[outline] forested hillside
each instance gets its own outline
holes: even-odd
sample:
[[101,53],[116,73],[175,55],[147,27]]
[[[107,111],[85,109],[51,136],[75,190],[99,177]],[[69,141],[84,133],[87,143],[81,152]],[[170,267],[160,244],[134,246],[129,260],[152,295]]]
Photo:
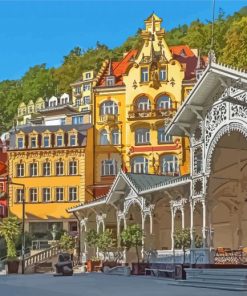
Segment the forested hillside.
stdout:
[[[63,57],[63,61],[61,66],[57,68],[47,68],[45,64],[35,66],[29,69],[20,80],[8,80],[0,82],[0,131],[6,130],[13,125],[13,119],[17,109],[19,102],[23,101],[27,102],[31,99],[35,100],[38,96],[45,97],[64,92],[70,92],[70,84],[80,77],[82,71],[93,69],[98,70],[103,62],[106,58],[118,59],[124,52],[141,46],[141,39],[138,31],[135,35],[128,38],[125,43],[118,47],[110,50],[107,46],[97,42],[96,46],[85,51],[78,47],[72,49],[68,55]],[[224,63],[245,69],[247,69],[247,7],[244,7],[237,13],[232,16],[225,16],[221,10],[219,13],[214,28],[214,49],[216,53],[217,60]],[[199,48],[202,54],[207,54],[209,50],[211,42],[211,22],[204,23],[199,20],[195,20],[189,25],[182,25],[166,33],[166,40],[169,45],[187,44],[193,48]]]

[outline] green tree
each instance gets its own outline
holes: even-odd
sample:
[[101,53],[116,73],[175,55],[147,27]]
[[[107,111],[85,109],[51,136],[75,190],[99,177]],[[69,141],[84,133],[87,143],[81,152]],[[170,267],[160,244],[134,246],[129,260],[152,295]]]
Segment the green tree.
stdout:
[[1,236],[5,239],[7,247],[7,260],[16,259],[17,255],[15,242],[20,232],[20,225],[18,220],[17,217],[11,216],[7,218],[4,218],[2,222],[0,222],[0,236]]
[[99,249],[103,254],[104,256],[104,261],[105,259],[106,253],[110,251],[114,246],[116,242],[116,241],[113,237],[112,230],[106,229],[106,230],[99,234],[98,235],[97,241],[96,244]]
[[222,57],[219,59],[223,62],[233,66],[238,67],[245,69],[247,69],[247,16],[245,16],[240,19],[232,23],[231,27],[228,31],[226,35],[226,46],[224,47]]
[[138,262],[139,265],[140,260],[139,256],[139,252],[138,248],[142,246],[143,245],[142,241],[144,234],[142,230],[139,225],[135,224],[131,225],[130,224],[127,228],[122,231],[121,236],[121,240],[122,246],[127,248],[128,251],[131,247],[133,247],[135,248]]
[[60,248],[65,251],[71,252],[74,249],[75,245],[75,241],[73,237],[66,232],[60,237],[59,244]]
[[187,249],[189,249],[191,245],[190,229],[189,228],[185,228],[183,229],[177,229],[174,234],[174,244],[175,248],[184,250],[183,251],[183,263],[185,263],[185,258]]

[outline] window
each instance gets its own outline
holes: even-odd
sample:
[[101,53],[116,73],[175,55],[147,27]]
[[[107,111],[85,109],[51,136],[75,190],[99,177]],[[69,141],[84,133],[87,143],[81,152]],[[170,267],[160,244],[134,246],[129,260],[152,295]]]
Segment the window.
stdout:
[[16,169],[16,173],[17,177],[24,177],[24,164],[17,164]]
[[23,202],[24,196],[24,189],[17,189],[16,192],[16,202],[20,203]]
[[119,130],[113,130],[111,134],[112,138],[111,140],[113,145],[119,145],[120,143],[120,135]]
[[76,175],[77,173],[77,162],[75,161],[70,161],[69,164],[69,175]]
[[100,144],[103,145],[108,145],[109,143],[108,139],[107,132],[106,130],[102,130],[100,133]]
[[24,139],[22,138],[18,138],[18,149],[23,149],[24,147]]
[[159,145],[161,143],[171,143],[172,141],[172,136],[166,134],[164,128],[159,128],[158,131],[158,141]]
[[135,139],[136,145],[141,144],[146,144],[150,143],[150,130],[148,129],[142,128],[138,128],[140,129],[136,129],[135,134]]
[[61,118],[61,125],[65,125],[66,121],[65,118]]
[[149,80],[148,75],[148,67],[143,67],[145,68],[141,68],[141,82],[147,82]]
[[30,166],[30,176],[37,176],[38,175],[37,168],[38,168],[37,163],[31,163]]
[[43,144],[45,148],[50,147],[50,137],[48,136],[44,136],[43,140]]
[[64,199],[64,189],[60,187],[58,188],[56,188],[56,200],[59,201],[63,201]]
[[63,136],[61,135],[57,135],[56,139],[57,147],[59,147],[63,146]]
[[50,202],[51,200],[51,192],[50,188],[43,188],[42,193],[43,198],[43,202]]
[[37,138],[35,137],[31,137],[31,148],[36,148],[37,144]]
[[167,155],[163,157],[162,156],[160,165],[161,169],[161,173],[165,175],[170,175],[174,176],[175,175],[179,175],[179,165],[177,157],[173,155]]
[[51,171],[50,167],[51,169],[50,162],[46,162],[44,163],[43,164],[43,176],[50,176],[51,175]]
[[69,201],[76,201],[77,199],[77,188],[75,187],[70,187],[69,190]]
[[89,72],[85,74],[85,78],[87,79],[90,79],[91,77],[91,73]]
[[77,88],[76,86],[74,90],[75,94],[80,94],[81,93],[81,89],[80,86],[77,86]]
[[117,171],[117,162],[114,160],[104,160],[103,162],[102,160],[101,171],[101,175],[103,176],[107,176],[116,175]]
[[132,159],[132,163],[131,167],[132,173],[138,173],[147,174],[148,172],[148,159],[147,159],[144,157],[136,157]]
[[90,85],[91,84],[87,83],[83,85],[83,91],[89,91],[90,89]]
[[76,125],[77,124],[83,124],[83,116],[73,116],[72,119],[72,124]]
[[57,176],[62,175],[64,174],[64,167],[63,162],[59,161],[60,162],[56,162],[56,175],[59,175]]
[[171,97],[166,96],[163,96],[159,97],[156,104],[157,108],[158,109],[162,109],[160,110],[166,109],[168,109],[172,108],[172,102],[170,98]]
[[165,81],[167,78],[166,72],[167,73],[165,68],[161,68],[159,72],[159,80],[161,81]]
[[109,76],[107,77],[106,78],[106,86],[111,86],[115,85],[115,77],[113,76]]
[[106,101],[101,104],[100,109],[100,115],[113,114],[118,114],[118,108],[117,104],[113,101],[109,101],[111,100],[107,101]]
[[75,135],[70,135],[70,146],[76,146],[77,145],[77,141],[75,140],[77,140],[77,136]]
[[30,202],[37,202],[38,201],[37,196],[37,189],[35,188],[31,188],[29,191],[29,198]]
[[81,100],[80,99],[76,99],[75,105],[77,106],[77,107],[81,105]]
[[150,100],[146,97],[143,97],[139,98],[136,102],[136,107],[138,111],[144,111],[149,110],[151,109],[151,105]]
[[90,104],[90,96],[84,96],[83,99],[83,104]]

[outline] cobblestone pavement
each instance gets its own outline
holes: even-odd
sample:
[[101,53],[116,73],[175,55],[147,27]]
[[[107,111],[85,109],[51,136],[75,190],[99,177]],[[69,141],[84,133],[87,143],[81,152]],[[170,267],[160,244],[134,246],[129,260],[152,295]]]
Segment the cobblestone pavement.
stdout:
[[71,277],[54,277],[50,274],[20,275],[0,276],[0,295],[11,296],[65,296],[63,295],[75,296],[79,295],[84,296],[136,296],[148,296],[152,295],[157,296],[163,296],[167,295],[176,296],[184,295],[195,296],[236,296],[246,295],[246,292],[237,292],[198,288],[173,286],[169,285],[169,280],[157,279],[151,277],[137,276],[132,276],[128,277],[122,276],[106,275],[98,273],[92,273],[90,274],[76,274]]

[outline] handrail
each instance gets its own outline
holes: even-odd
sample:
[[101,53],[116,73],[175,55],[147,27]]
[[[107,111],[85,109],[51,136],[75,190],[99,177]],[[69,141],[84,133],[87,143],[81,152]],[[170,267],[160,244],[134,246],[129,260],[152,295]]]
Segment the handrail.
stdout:
[[58,254],[59,250],[59,248],[58,244],[56,245],[51,247],[35,254],[24,259],[24,264],[25,268],[26,268],[33,265],[37,263],[45,262],[46,260],[51,258],[52,257]]

